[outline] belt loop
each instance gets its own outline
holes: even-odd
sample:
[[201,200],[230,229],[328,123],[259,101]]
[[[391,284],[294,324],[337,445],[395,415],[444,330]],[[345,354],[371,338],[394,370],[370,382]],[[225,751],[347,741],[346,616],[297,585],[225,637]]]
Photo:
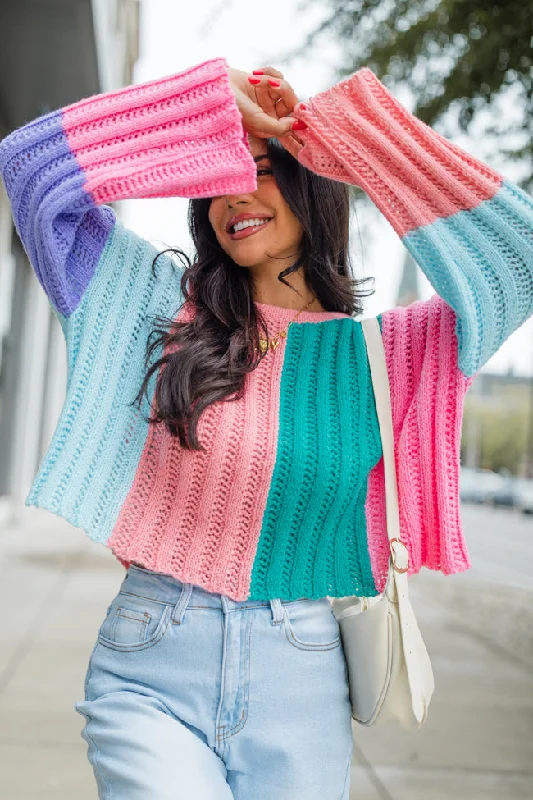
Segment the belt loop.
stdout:
[[182,583],[181,590],[179,598],[174,607],[172,614],[172,621],[176,624],[181,624],[187,606],[193,589],[193,583]]
[[271,606],[273,621],[272,619],[272,624],[280,624],[283,620],[284,612],[282,604],[280,598],[274,598],[269,601]]

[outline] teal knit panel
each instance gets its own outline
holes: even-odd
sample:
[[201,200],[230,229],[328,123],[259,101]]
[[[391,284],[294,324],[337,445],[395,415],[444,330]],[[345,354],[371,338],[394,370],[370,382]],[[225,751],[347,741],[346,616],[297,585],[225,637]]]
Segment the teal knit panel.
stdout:
[[276,459],[251,578],[250,599],[343,596],[351,595],[368,596],[376,595],[367,541],[365,509],[368,475],[382,455],[379,427],[369,367],[361,324],[353,319],[345,318],[318,323],[310,322],[295,324],[289,327],[281,379],[279,431]]

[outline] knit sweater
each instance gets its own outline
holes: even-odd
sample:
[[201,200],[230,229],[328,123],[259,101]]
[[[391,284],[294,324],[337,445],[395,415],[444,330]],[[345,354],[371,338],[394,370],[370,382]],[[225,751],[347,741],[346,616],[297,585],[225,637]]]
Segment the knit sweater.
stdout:
[[[125,567],[132,562],[239,600],[378,594],[383,589],[388,564],[383,461],[376,409],[361,323],[343,312],[302,313],[281,342],[246,378],[242,399],[209,405],[200,418],[198,433],[206,452],[184,450],[163,426],[146,423],[154,395],[155,373],[140,409],[132,404],[144,376],[146,342],[156,316],[190,320],[192,312],[180,294],[181,269],[164,253],[151,271],[157,249],[121,224],[107,203],[126,198],[175,196],[203,197],[256,190],[256,171],[230,84],[225,59],[212,59],[168,78],[89,98],[42,117],[14,131],[0,143],[0,167],[21,241],[65,334],[68,362],[66,397],[57,426],[25,502],[57,514],[109,548]],[[402,536],[409,549],[411,574],[424,566],[450,574],[470,567],[461,524],[459,494],[460,441],[464,397],[476,373],[533,311],[533,202],[527,194],[429,128],[402,107],[367,68],[297,107],[295,115],[307,123],[296,157],[314,172],[362,187],[393,226],[435,289],[431,299],[379,313],[390,384]],[[272,334],[295,316],[291,310],[259,303]]]

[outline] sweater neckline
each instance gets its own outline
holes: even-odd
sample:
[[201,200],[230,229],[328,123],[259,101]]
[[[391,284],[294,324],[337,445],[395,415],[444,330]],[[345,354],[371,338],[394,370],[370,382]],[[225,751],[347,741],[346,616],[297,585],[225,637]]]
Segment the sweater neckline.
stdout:
[[352,318],[351,315],[341,312],[331,312],[327,311],[323,312],[303,311],[299,315],[294,321],[296,310],[258,302],[254,303],[261,311],[266,320],[273,323],[277,323],[282,325],[294,320],[293,324],[297,324],[303,322],[321,322],[333,319]]

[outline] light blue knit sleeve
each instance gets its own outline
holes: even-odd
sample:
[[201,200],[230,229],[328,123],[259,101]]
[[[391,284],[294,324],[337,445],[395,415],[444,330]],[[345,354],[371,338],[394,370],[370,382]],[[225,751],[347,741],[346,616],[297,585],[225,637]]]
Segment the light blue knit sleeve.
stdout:
[[533,200],[527,193],[505,180],[494,196],[471,209],[458,211],[454,214],[408,232],[403,238],[404,243],[437,292],[455,310],[459,355],[459,367],[465,376],[470,377],[479,371],[511,335],[533,315]]

